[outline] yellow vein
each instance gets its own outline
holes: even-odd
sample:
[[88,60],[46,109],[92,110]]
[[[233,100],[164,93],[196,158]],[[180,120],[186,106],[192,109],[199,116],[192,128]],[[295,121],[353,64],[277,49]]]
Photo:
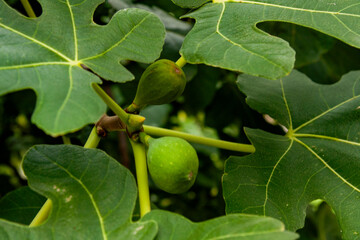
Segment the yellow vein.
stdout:
[[287,71],[282,67],[284,66],[279,65],[263,56],[256,53],[247,49],[243,46],[242,45],[235,42],[230,39],[221,33],[219,29],[220,28],[219,26],[223,16],[225,9],[225,3],[223,3],[223,7],[216,26],[216,33],[217,33],[223,38],[227,41],[234,45],[239,47],[245,51],[251,54],[263,59],[267,61],[271,64],[281,69],[285,72],[287,73]]
[[326,11],[319,10],[307,9],[293,7],[280,5],[268,3],[258,2],[242,0],[213,0],[214,3],[236,2],[238,3],[251,4],[264,6],[269,7],[273,7],[286,9],[296,11],[308,12],[313,13],[318,13],[336,15],[349,16],[356,17],[360,17],[360,15],[348,13],[342,13],[343,9],[339,10],[338,12]]
[[355,35],[359,36],[359,34],[354,31],[350,28],[341,20],[336,16],[334,15],[332,16],[346,29],[351,33],[353,33]]
[[74,16],[72,10],[71,6],[69,2],[69,0],[65,1],[67,2],[67,6],[68,6],[71,18],[73,31],[74,41],[74,47],[75,61],[78,61],[78,45],[76,29]]
[[85,190],[89,197],[94,207],[96,213],[99,219],[101,229],[103,238],[105,240],[107,240],[107,237],[105,231],[104,221],[102,217],[99,209],[91,193],[83,183],[82,181],[77,178],[70,172],[64,167],[55,161],[50,159],[50,158],[45,155],[50,161],[56,165],[61,169],[66,172],[69,176],[79,183],[84,190]]
[[99,57],[103,56],[104,55],[110,51],[114,48],[121,44],[125,39],[137,29],[147,18],[151,16],[150,14],[145,17],[136,25],[126,34],[125,34],[123,38],[112,46],[103,52],[97,55],[85,58],[80,60],[80,61],[89,60]]
[[269,179],[266,185],[265,193],[265,195],[266,193],[265,198],[263,206],[263,211],[264,215],[266,215],[265,213],[266,209],[266,205],[268,200],[268,188],[274,173],[278,165],[281,161],[286,155],[290,150],[293,144],[293,140],[291,140],[291,142],[288,148],[287,149],[279,159],[274,166],[269,178]]
[[292,131],[292,118],[288,103],[287,102],[286,95],[285,97],[285,92],[283,84],[283,80],[281,78],[280,80],[281,87],[282,93],[282,94],[286,108],[288,113],[289,119],[289,131]]
[[50,65],[72,65],[71,63],[67,62],[41,62],[37,63],[25,64],[9,66],[4,66],[0,67],[0,70],[9,70],[14,69],[29,68],[41,66]]
[[70,98],[72,92],[73,86],[72,68],[72,66],[70,66],[69,69],[69,88],[66,96],[56,115],[54,123],[54,129],[57,129],[58,123],[59,125],[60,115],[61,113],[65,107],[65,106],[68,102]]
[[322,158],[307,145],[301,141],[296,138],[294,138],[295,141],[302,145],[309,151],[318,159],[335,175],[342,181],[350,187],[356,191],[360,193],[360,189],[357,188],[349,182],[338,173]]
[[322,113],[313,118],[308,121],[304,123],[294,130],[294,133],[304,127],[318,119],[323,116],[330,112],[347,103],[353,100],[354,100],[360,96],[355,96],[331,108],[330,108]]
[[0,22],[0,27],[2,27],[8,30],[25,38],[51,51],[64,59],[69,62],[74,62],[71,59],[64,55],[62,53],[48,45],[36,39],[18,31],[5,25],[1,23]]
[[360,3],[357,3],[350,5],[338,11],[340,12],[344,11],[350,8],[354,7],[358,5],[360,5]]
[[323,135],[309,134],[302,134],[296,133],[291,136],[298,137],[305,137],[316,138],[329,140],[333,141],[340,142],[352,145],[359,146],[360,146],[360,143],[355,142],[338,138]]

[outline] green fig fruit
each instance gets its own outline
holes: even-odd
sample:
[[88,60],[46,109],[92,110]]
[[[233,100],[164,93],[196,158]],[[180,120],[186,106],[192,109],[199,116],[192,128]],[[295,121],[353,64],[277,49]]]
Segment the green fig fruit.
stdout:
[[137,92],[132,104],[127,108],[127,111],[132,113],[139,112],[143,108],[148,105],[158,105],[172,102],[182,94],[185,88],[186,82],[186,78],[184,73],[182,69],[174,62],[170,60],[165,59],[161,59],[149,65],[142,75],[138,84]]
[[180,138],[174,137],[162,137],[160,138],[149,138],[147,142],[148,143],[147,160],[149,172],[155,184],[161,189],[169,193],[178,194],[186,192],[194,183],[198,172],[199,162],[197,154],[194,148],[186,141]]

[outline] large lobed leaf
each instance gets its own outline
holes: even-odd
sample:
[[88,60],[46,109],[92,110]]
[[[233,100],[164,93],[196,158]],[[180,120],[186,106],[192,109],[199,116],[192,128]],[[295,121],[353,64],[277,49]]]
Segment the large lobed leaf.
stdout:
[[189,63],[204,63],[209,65],[242,72],[253,75],[274,79],[284,76],[290,73],[293,67],[295,59],[295,51],[289,47],[288,42],[265,33],[256,27],[256,23],[267,21],[279,21],[293,23],[314,29],[339,39],[355,47],[360,48],[360,6],[357,0],[346,0],[322,1],[304,0],[300,1],[286,0],[273,0],[251,1],[235,0],[231,1],[214,1],[217,3],[206,4],[196,11],[184,16],[194,18],[196,22],[195,26],[186,37],[180,52]]
[[0,219],[0,239],[119,239],[119,236],[124,236],[124,239],[152,239],[156,234],[157,230],[156,223],[150,221],[139,223],[132,223],[131,219],[137,194],[135,180],[129,171],[103,152],[95,149],[85,149],[77,146],[63,145],[54,146],[46,145],[39,145],[30,149],[25,158],[23,164],[24,171],[28,178],[29,186],[37,192],[51,199],[53,204],[51,214],[44,224],[37,227],[30,227],[6,221]]
[[130,60],[149,63],[159,57],[165,36],[164,26],[154,14],[138,9],[129,9],[117,12],[107,26],[96,25],[92,20],[92,16],[96,8],[103,0],[84,1],[80,0],[68,0],[62,1],[40,0],[43,12],[39,18],[27,18],[8,6],[5,2],[0,0],[0,94],[29,88],[34,90],[37,96],[37,102],[32,121],[49,134],[58,135],[76,130],[89,123],[95,122],[105,110],[105,105],[92,89],[91,84],[101,82],[99,78],[83,69],[82,64],[107,80],[122,82],[133,79],[133,75],[120,64],[120,60]]
[[[292,240],[296,238],[297,234],[286,231],[283,224],[277,220],[267,217],[236,214],[229,216],[225,216],[200,223],[193,223],[185,218],[173,213],[162,211],[152,211],[139,221],[135,223],[131,221],[137,193],[135,180],[130,171],[100,150],[83,148],[69,145],[41,145],[31,148],[25,157],[23,167],[31,188],[40,194],[50,198],[53,204],[50,216],[41,226],[31,227],[0,219],[0,239],[8,240],[29,239],[151,239],[200,239],[220,238],[239,239],[275,239]],[[38,206],[38,201],[28,203],[6,197],[1,203],[2,208],[7,209],[7,213],[2,217],[24,223],[23,218],[14,214],[19,214],[19,209],[30,206]],[[37,195],[26,190],[21,197]]]
[[246,129],[247,135],[256,148],[255,153],[244,157],[231,157],[227,160],[225,172],[223,179],[224,195],[227,213],[252,213],[274,217],[283,221],[288,229],[295,230],[303,226],[306,208],[309,202],[316,199],[323,199],[333,208],[342,229],[344,239],[360,239],[360,179],[359,175],[360,167],[360,71],[350,72],[334,85],[323,85],[317,84],[301,73],[294,71],[289,76],[279,80],[273,81],[240,74],[238,81],[239,88],[247,95],[247,103],[253,108],[261,113],[268,114],[289,130],[285,136],[275,135],[259,130]]

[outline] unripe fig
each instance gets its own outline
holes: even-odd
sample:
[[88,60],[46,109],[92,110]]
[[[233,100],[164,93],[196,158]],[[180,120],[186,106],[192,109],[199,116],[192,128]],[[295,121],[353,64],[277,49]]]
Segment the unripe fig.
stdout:
[[198,172],[199,162],[195,149],[186,141],[180,138],[174,137],[162,137],[157,139],[149,138],[147,142],[148,143],[147,160],[149,172],[155,184],[161,189],[169,193],[175,194],[179,194],[187,191],[194,183]]
[[145,70],[140,79],[135,97],[132,104],[127,108],[127,111],[132,113],[137,112],[144,107],[148,105],[158,105],[172,102],[182,94],[185,88],[186,82],[186,78],[184,73],[182,69],[178,66],[173,61],[165,59],[161,59],[153,63]]

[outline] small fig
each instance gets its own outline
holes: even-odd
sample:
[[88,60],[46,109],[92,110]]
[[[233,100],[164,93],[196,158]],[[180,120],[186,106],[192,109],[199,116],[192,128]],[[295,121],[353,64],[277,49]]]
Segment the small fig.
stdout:
[[147,160],[149,172],[155,184],[161,189],[169,193],[175,194],[179,194],[187,191],[194,183],[198,172],[199,162],[197,154],[194,148],[186,141],[180,138],[174,137],[163,137],[155,139],[150,137],[147,141],[148,145]]
[[158,105],[172,102],[182,94],[185,88],[186,82],[186,78],[184,73],[182,69],[174,62],[170,60],[165,59],[161,59],[149,65],[142,75],[138,84],[137,92],[132,104],[127,108],[127,111],[132,113],[139,112],[143,108],[148,105]]

